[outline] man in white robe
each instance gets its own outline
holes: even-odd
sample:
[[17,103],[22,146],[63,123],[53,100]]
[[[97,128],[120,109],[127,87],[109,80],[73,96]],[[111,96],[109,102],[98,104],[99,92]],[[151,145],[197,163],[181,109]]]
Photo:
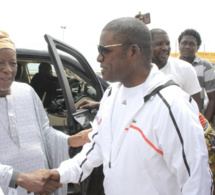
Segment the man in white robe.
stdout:
[[[87,136],[90,130],[83,131],[73,136],[69,136],[50,127],[48,118],[44,109],[41,101],[36,93],[31,86],[23,83],[19,83],[14,81],[17,69],[15,47],[13,43],[9,38],[7,33],[3,31],[0,31],[0,130],[1,134],[0,139],[0,186],[5,195],[11,194],[18,195],[23,195],[27,194],[27,190],[38,193],[39,191],[41,175],[39,170],[36,176],[33,172],[39,169],[49,169],[59,167],[60,162],[69,158],[68,150],[70,146],[80,146],[89,141]],[[67,185],[64,185],[54,194],[63,195],[67,194]],[[61,186],[57,182],[48,184],[55,189]],[[31,188],[32,184],[34,184],[34,188]]]
[[[32,88],[26,84],[13,82],[11,89],[11,94],[4,98],[0,98],[0,113],[1,133],[0,140],[1,146],[0,150],[1,160],[0,172],[1,174],[0,181],[3,191],[7,194],[8,186],[14,170],[25,172],[32,172],[38,169],[51,168],[57,167],[61,161],[69,158],[68,151],[68,135],[55,130],[49,126],[49,121],[39,98]],[[26,194],[26,190],[18,186],[17,190],[20,195]],[[16,131],[15,140],[11,138],[12,131]]]

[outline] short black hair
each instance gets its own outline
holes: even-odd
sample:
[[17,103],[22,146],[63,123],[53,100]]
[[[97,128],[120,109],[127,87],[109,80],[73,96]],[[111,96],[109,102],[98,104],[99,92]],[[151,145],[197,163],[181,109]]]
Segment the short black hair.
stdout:
[[152,39],[153,39],[154,34],[164,34],[168,35],[167,32],[162,29],[158,28],[153,28],[155,29],[151,29],[150,32]]
[[185,30],[180,34],[178,38],[178,42],[180,43],[183,37],[184,36],[189,35],[195,37],[195,38],[197,42],[198,47],[200,47],[201,43],[202,43],[200,33],[193,29],[187,29]]
[[51,65],[49,63],[45,62],[41,62],[39,66],[39,73],[47,73],[47,70],[48,72],[51,68]]
[[122,17],[124,18],[119,18],[111,21],[104,27],[102,31],[113,31],[114,35],[113,39],[117,41],[118,43],[127,44],[137,44],[139,47],[143,55],[143,58],[145,62],[146,66],[150,66],[151,62],[152,51],[151,46],[151,36],[148,28],[143,22],[136,18],[130,17]]

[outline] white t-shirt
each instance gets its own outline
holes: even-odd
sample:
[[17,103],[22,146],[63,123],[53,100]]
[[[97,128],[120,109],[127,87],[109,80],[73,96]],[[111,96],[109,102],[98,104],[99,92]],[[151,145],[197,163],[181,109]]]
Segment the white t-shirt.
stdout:
[[173,80],[177,84],[186,92],[190,95],[193,95],[201,91],[201,89],[196,72],[192,65],[182,60],[175,58],[169,57],[169,58],[166,65],[161,69],[159,70],[161,71],[165,74],[167,75],[171,75]]
[[112,117],[112,136],[113,140],[112,144],[112,148],[114,148],[116,145],[115,141],[119,139],[118,138],[121,132],[124,131],[124,127],[125,127],[129,119],[129,115],[125,114],[127,112],[132,109],[133,103],[136,102],[141,102],[143,98],[142,97],[141,95],[138,95],[138,93],[141,93],[144,84],[146,83],[143,83],[135,87],[127,88],[122,85],[121,85],[117,95],[116,100],[114,104],[114,107]]

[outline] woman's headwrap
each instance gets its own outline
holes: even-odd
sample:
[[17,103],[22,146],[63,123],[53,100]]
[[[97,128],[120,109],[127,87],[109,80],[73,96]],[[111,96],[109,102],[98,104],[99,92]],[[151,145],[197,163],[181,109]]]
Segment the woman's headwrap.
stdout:
[[0,30],[0,49],[3,49],[8,48],[13,50],[16,51],[15,46],[15,45],[11,40],[9,37],[8,33],[4,32],[5,31]]

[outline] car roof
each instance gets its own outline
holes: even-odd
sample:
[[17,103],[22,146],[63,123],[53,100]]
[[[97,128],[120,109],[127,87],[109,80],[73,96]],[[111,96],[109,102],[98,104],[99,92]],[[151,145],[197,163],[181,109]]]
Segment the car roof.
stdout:
[[[28,59],[40,59],[41,61],[43,60],[47,60],[51,61],[51,59],[48,51],[46,50],[39,50],[29,49],[17,48],[16,51],[17,55],[17,59],[27,60]],[[74,58],[61,54],[60,55],[60,56],[62,59],[71,61],[74,65],[80,68],[82,67],[78,61]]]
[[[42,62],[43,61],[47,61],[52,62],[48,51],[46,50],[40,50],[21,48],[17,48],[16,50],[18,62],[20,60],[34,60]],[[72,71],[73,71],[77,74],[81,74],[80,76],[84,77],[84,79],[85,79],[90,83],[91,78],[88,77],[82,65],[74,58],[67,55],[61,54],[60,55],[60,56],[63,62],[72,64]],[[97,74],[95,73],[101,83],[104,90],[110,85],[105,81]]]

